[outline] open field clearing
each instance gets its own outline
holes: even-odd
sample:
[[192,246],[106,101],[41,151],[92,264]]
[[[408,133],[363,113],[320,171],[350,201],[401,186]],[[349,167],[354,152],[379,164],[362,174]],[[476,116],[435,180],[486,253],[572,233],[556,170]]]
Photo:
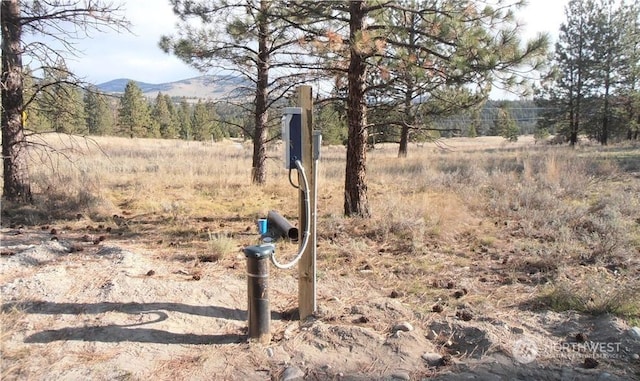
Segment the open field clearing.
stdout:
[[[255,222],[273,208],[293,222],[297,220],[297,191],[290,186],[280,147],[271,147],[267,186],[250,185],[251,146],[238,142],[207,143],[161,140],[108,138],[78,139],[52,135],[46,140],[62,154],[32,154],[31,173],[36,201],[29,208],[3,204],[0,266],[1,380],[393,380],[488,380],[640,380],[640,145],[599,146],[584,144],[577,147],[536,145],[530,136],[508,144],[501,138],[451,139],[409,148],[409,158],[398,160],[396,145],[380,145],[368,153],[368,196],[373,217],[367,220],[343,218],[344,147],[323,147],[319,171],[318,210],[318,314],[301,325],[297,319],[297,271],[271,269],[270,288],[273,339],[269,345],[251,344],[246,341],[247,279],[243,247],[259,242]],[[285,257],[297,249],[292,243],[278,243],[278,254]]]

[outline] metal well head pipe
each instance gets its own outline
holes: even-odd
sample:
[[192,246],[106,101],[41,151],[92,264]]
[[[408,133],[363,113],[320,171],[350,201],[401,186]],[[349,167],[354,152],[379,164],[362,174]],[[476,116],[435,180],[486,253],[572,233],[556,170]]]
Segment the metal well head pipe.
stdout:
[[270,324],[270,311],[268,290],[269,266],[270,258],[273,254],[275,247],[271,244],[265,244],[261,245],[245,247],[244,252],[247,259],[248,303],[248,336],[249,340],[259,342],[263,344],[267,344],[271,341]]

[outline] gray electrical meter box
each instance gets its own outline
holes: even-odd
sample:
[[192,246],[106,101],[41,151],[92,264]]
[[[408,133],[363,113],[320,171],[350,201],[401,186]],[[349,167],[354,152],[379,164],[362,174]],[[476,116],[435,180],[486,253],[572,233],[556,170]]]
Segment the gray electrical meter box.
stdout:
[[284,145],[284,160],[285,168],[290,169],[295,169],[297,160],[302,161],[302,121],[301,117],[302,112],[302,108],[298,107],[285,107],[283,112],[282,121],[282,137]]

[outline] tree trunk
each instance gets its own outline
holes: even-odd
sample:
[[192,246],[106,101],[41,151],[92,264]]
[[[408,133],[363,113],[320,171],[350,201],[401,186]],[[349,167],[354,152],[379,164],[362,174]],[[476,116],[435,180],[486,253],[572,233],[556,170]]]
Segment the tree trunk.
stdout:
[[259,32],[258,39],[259,47],[257,69],[257,78],[255,102],[255,129],[253,139],[252,178],[252,183],[257,184],[264,184],[266,181],[266,142],[268,138],[268,122],[267,99],[268,95],[267,86],[268,86],[269,56],[267,45],[268,26],[266,17],[264,17],[268,9],[268,0],[263,0],[260,2],[261,10],[261,15],[258,27]]
[[575,146],[577,142],[577,138],[576,119],[575,115],[576,113],[574,105],[575,101],[573,89],[573,85],[570,89],[568,100],[569,122],[569,135],[567,137],[571,146]]
[[2,32],[2,70],[1,83],[2,111],[1,122],[2,134],[3,174],[3,197],[7,200],[23,203],[31,202],[32,198],[27,159],[27,147],[24,134],[22,113],[23,109],[23,93],[22,62],[20,42],[21,35],[20,8],[18,0],[2,0],[0,14],[0,21]]
[[[611,85],[612,67],[611,57],[613,53],[612,50],[610,36],[607,36],[607,43],[608,45],[606,50],[604,66],[604,99],[602,123],[600,138],[600,143],[607,146],[609,137],[609,120],[610,104],[609,102]],[[610,28],[612,24],[608,23],[608,28]],[[609,29],[606,33],[611,33]]]
[[578,125],[576,113],[578,113],[572,108],[570,111],[570,129],[569,142],[572,147],[573,147],[577,144],[578,138]]
[[348,98],[347,102],[348,136],[346,165],[344,210],[346,216],[370,217],[367,195],[366,174],[366,145],[368,134],[366,123],[365,84],[366,72],[366,65],[364,53],[359,50],[357,42],[360,32],[364,31],[365,1],[351,0],[350,5],[350,60],[348,76]]
[[402,126],[401,131],[399,148],[398,153],[398,158],[406,158],[408,153],[409,129],[409,125],[414,126],[415,120],[412,109],[413,93],[413,85],[412,81],[407,81],[407,89],[405,93],[404,108],[404,113],[405,125]]
[[603,111],[602,128],[600,142],[603,145],[607,145],[609,136],[609,122],[610,104],[609,102],[611,82],[610,77],[611,75],[610,70],[610,66],[607,62],[607,72],[606,74],[605,85],[604,104]]
[[[579,90],[577,98],[575,104],[575,110],[573,113],[573,122],[570,139],[570,145],[575,146],[578,142],[578,136],[581,128],[580,124],[581,116],[581,98],[582,100],[581,90]],[[578,87],[581,89],[581,86]]]
[[602,124],[602,130],[600,142],[603,146],[608,144],[609,130],[609,96],[607,93],[605,96],[604,103],[605,101],[604,108],[604,112]]
[[[414,92],[413,90],[414,84],[411,75],[406,75],[406,87],[404,103],[404,113],[405,125],[401,127],[400,141],[398,153],[398,158],[406,158],[408,154],[409,130],[410,132],[409,125],[413,126],[415,122],[412,106]],[[416,54],[417,44],[415,32],[416,24],[416,16],[413,12],[411,15],[409,38],[410,49],[408,54],[412,55]]]
[[408,153],[408,141],[409,127],[405,125],[404,124],[401,128],[400,140],[398,154],[398,158],[406,158]]
[[573,106],[571,110],[572,114],[571,121],[571,127],[569,140],[572,147],[575,147],[578,141],[578,136],[581,129],[581,112],[582,100],[584,96],[583,91],[583,82],[585,73],[582,66],[585,62],[583,55],[584,55],[584,22],[581,18],[577,47],[578,50],[577,63],[573,63],[575,72],[575,78],[572,78],[572,84],[575,80],[575,99],[571,99]]
[[[627,127],[627,140],[631,140],[634,139],[634,133],[637,134],[638,126],[640,126],[640,115],[639,113],[636,121],[636,119],[633,101],[632,97],[628,97],[625,101],[626,118],[629,123],[626,123]],[[634,120],[637,123],[634,127]]]

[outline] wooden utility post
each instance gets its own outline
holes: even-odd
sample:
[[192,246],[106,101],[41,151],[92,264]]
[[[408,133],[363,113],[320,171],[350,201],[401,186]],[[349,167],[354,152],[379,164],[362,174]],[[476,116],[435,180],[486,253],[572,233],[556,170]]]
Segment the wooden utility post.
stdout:
[[[316,309],[316,266],[315,249],[316,243],[315,236],[316,190],[314,173],[316,163],[313,158],[313,111],[312,90],[311,86],[299,86],[298,91],[298,105],[302,109],[301,116],[302,160],[309,184],[309,197],[311,216],[305,217],[304,193],[300,190],[299,201],[300,231],[304,232],[307,227],[312,235],[306,248],[300,259],[298,266],[299,278],[298,298],[300,319],[302,321],[315,313]],[[300,174],[298,183],[302,184],[302,178]],[[302,239],[299,244],[302,245]]]

